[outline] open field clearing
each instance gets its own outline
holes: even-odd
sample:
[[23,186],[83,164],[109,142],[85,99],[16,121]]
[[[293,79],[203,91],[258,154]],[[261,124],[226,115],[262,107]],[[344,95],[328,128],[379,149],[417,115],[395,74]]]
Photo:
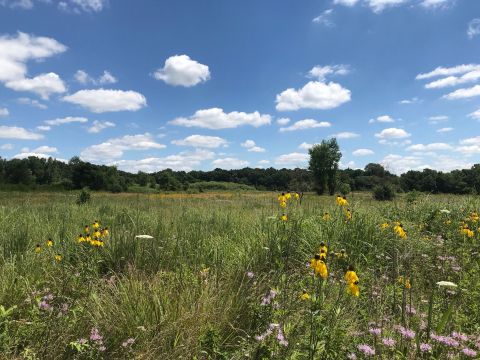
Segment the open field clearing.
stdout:
[[457,359],[478,358],[480,351],[480,252],[479,220],[480,200],[473,196],[432,196],[402,197],[393,202],[376,202],[367,194],[355,194],[347,198],[348,205],[334,197],[307,195],[301,199],[284,199],[275,193],[217,193],[150,195],[93,193],[90,203],[77,205],[73,193],[0,193],[0,352],[3,359],[227,359]]

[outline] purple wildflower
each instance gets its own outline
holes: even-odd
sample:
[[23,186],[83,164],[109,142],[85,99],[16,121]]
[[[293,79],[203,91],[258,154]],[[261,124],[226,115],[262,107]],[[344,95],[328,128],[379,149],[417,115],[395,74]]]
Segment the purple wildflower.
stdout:
[[396,343],[396,341],[394,339],[390,338],[386,338],[382,339],[382,342],[385,346],[390,347],[394,347]]
[[357,346],[358,350],[362,352],[366,356],[374,356],[375,354],[375,350],[368,345],[366,344],[361,344]]
[[466,356],[469,357],[476,357],[477,353],[477,352],[472,349],[468,348],[465,348],[460,351]]
[[406,328],[402,326],[398,326],[396,327],[397,331],[401,334],[401,336],[407,339],[412,339],[415,337],[415,333],[413,330]]
[[355,353],[351,353],[347,355],[347,358],[350,360],[356,360],[357,358],[356,354]]
[[106,351],[106,347],[105,346],[101,346],[97,349],[101,352],[102,352]]
[[246,276],[250,279],[252,279],[254,277],[254,273],[250,271],[246,273]]
[[39,307],[42,311],[43,310],[47,311],[52,309],[51,305],[47,302],[48,301],[43,300],[39,303]]
[[90,340],[98,342],[103,340],[103,338],[100,334],[97,328],[93,328],[91,329]]
[[462,333],[454,332],[452,332],[451,336],[456,339],[462,341],[468,341],[468,336]]
[[432,350],[432,346],[426,343],[421,343],[420,346],[420,350],[423,352],[430,352]]
[[376,335],[380,335],[381,333],[381,329],[379,328],[370,328],[369,331],[369,333],[376,336]]
[[83,338],[79,339],[77,342],[80,344],[85,344],[89,341],[87,339]]

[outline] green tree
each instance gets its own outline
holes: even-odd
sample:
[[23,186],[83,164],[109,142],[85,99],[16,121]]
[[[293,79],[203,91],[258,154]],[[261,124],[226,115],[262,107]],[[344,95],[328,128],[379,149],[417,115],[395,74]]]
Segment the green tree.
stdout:
[[315,183],[317,194],[323,194],[328,187],[329,192],[332,196],[335,191],[337,169],[338,171],[338,165],[342,155],[335,137],[328,140],[322,140],[321,144],[318,144],[312,147],[309,151],[310,158],[309,165],[309,169],[312,171]]

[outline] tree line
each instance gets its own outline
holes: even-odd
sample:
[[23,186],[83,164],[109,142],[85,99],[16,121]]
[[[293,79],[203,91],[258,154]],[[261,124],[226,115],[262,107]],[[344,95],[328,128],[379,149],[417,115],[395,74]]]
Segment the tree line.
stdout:
[[[309,169],[246,168],[235,170],[216,169],[209,171],[175,171],[168,169],[152,173],[139,172],[135,174],[119,170],[112,166],[97,165],[85,162],[76,157],[65,163],[52,158],[46,159],[34,157],[7,160],[0,157],[0,190],[33,190],[37,189],[66,190],[81,189],[87,187],[92,190],[119,192],[144,188],[161,191],[182,191],[212,189],[213,182],[241,184],[259,190],[284,191],[284,190],[325,192],[328,188],[330,192],[371,191],[374,187],[387,184],[392,186],[395,190],[404,192],[417,191],[433,193],[472,194],[480,194],[480,163],[469,169],[444,172],[427,169],[420,171],[409,171],[399,176],[391,173],[380,164],[370,163],[363,169],[350,169],[338,170],[337,165],[333,164],[334,168],[322,167],[320,162],[317,167],[310,165]],[[338,154],[333,150],[333,160],[339,159]]]

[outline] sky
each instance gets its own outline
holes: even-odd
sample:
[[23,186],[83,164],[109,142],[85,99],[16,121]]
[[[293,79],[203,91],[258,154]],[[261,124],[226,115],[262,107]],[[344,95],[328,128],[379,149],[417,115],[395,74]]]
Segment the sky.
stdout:
[[247,167],[308,168],[308,148],[324,139],[337,138],[342,153],[341,168],[362,168],[369,163],[380,163],[393,173],[430,168],[442,171],[467,168],[480,161],[480,0],[472,0],[159,0],[0,0],[0,156],[9,159],[36,156],[67,161],[74,156],[96,164],[114,165],[125,171],[193,170],[230,169]]

